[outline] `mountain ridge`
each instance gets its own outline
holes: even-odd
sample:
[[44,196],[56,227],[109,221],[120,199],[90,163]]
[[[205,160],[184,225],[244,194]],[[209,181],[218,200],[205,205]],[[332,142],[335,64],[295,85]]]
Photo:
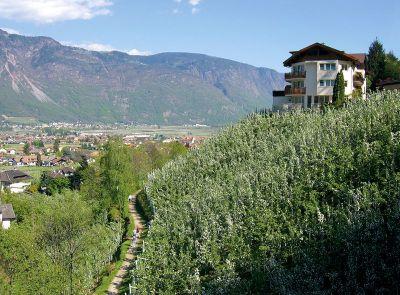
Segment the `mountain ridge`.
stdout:
[[234,122],[257,108],[270,107],[272,99],[271,94],[273,89],[282,87],[285,82],[282,74],[267,68],[261,68],[230,60],[196,53],[169,52],[146,56],[134,56],[118,51],[105,52],[89,51],[78,47],[66,46],[49,37],[29,37],[8,33],[0,30],[0,114],[10,116],[26,116],[35,117],[42,121],[129,122],[149,124],[208,124],[213,125]]

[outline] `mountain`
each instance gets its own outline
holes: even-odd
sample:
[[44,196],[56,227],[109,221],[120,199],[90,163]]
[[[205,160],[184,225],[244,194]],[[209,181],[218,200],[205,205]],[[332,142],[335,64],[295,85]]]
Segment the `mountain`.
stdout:
[[44,121],[65,121],[106,122],[125,121],[152,124],[223,124],[234,121],[258,108],[271,107],[272,89],[284,87],[283,75],[269,68],[259,68],[233,61],[199,54],[183,53],[165,53],[148,56],[133,56],[120,52],[96,52],[74,47],[65,46],[48,37],[29,37],[12,34],[0,30],[0,115],[34,117]]

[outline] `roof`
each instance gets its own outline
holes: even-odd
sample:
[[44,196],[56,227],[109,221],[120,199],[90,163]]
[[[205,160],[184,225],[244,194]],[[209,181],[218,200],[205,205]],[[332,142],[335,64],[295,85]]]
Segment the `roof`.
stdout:
[[0,182],[6,183],[9,184],[20,182],[25,180],[32,179],[32,177],[25,173],[19,170],[10,170],[8,171],[0,172]]
[[0,211],[2,214],[2,219],[16,219],[16,216],[14,212],[12,204],[3,204],[1,205],[0,206]]
[[349,53],[351,54],[347,54],[353,57],[358,61],[357,65],[358,65],[360,69],[365,69],[365,64],[367,56],[367,54],[363,53]]
[[380,81],[378,84],[378,86],[383,87],[383,86],[396,85],[400,85],[400,80],[386,79],[387,80]]
[[[363,64],[365,61],[365,54],[357,53],[359,54],[348,54],[344,52],[328,46],[322,43],[315,43],[313,44],[308,46],[304,48],[297,51],[291,51],[292,56],[283,62],[284,66],[289,66],[294,63],[300,60],[301,60],[302,56],[305,56],[307,52],[308,52],[314,49],[319,49],[317,50],[319,56],[321,48],[323,52],[328,52],[336,56],[341,59],[351,61],[357,64]],[[324,54],[320,55],[323,56]]]
[[61,169],[62,173],[66,174],[70,173],[74,173],[75,171],[75,170],[69,167],[64,167]]

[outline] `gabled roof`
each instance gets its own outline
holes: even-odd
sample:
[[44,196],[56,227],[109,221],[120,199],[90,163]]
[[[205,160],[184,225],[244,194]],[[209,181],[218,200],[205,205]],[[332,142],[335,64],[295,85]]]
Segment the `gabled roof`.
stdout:
[[0,182],[2,182],[8,184],[16,183],[22,181],[32,179],[32,177],[25,173],[19,170],[10,170],[8,171],[0,172]]
[[12,204],[3,204],[1,205],[0,206],[0,211],[2,214],[2,220],[7,219],[13,220],[16,219],[16,215],[15,215]]
[[[328,46],[322,43],[315,43],[302,49],[297,51],[291,51],[292,56],[286,60],[285,60],[283,64],[287,67],[294,63],[295,63],[302,60],[307,59],[306,54],[311,51],[316,49],[319,55],[319,51],[321,48],[324,52],[328,52],[333,55],[337,56],[338,59],[350,61],[354,62],[356,64],[360,64],[362,59],[362,63],[364,63],[365,59],[365,54],[363,59],[362,54],[348,54],[344,52]],[[321,58],[323,58],[323,55],[321,55]]]

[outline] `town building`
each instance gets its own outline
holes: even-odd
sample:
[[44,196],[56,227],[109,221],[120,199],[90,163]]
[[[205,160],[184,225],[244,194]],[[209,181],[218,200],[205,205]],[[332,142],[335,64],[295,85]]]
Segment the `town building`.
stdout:
[[16,216],[14,212],[13,207],[11,204],[4,204],[0,205],[0,221],[3,229],[9,229],[11,225],[11,222],[16,219]]
[[387,79],[379,82],[377,86],[378,86],[378,88],[385,90],[400,90],[400,80]]
[[342,70],[345,81],[345,96],[352,97],[357,91],[364,99],[366,95],[365,62],[366,54],[350,54],[333,48],[321,43],[316,43],[300,50],[290,52],[292,55],[283,63],[285,67],[289,67],[291,71],[285,74],[285,78],[288,84],[283,91],[273,91],[273,110],[288,110],[300,108],[307,108],[318,107],[324,104],[332,102],[333,88],[337,74]]
[[31,181],[32,177],[25,173],[19,170],[7,170],[9,171],[0,172],[0,191],[4,191],[4,189],[9,189],[11,193],[21,193],[25,191],[31,184]]

